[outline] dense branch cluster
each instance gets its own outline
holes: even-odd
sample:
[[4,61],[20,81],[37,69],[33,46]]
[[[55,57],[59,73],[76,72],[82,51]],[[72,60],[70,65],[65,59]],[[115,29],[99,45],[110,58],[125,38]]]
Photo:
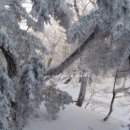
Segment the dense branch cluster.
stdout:
[[[128,14],[129,13],[124,12],[124,7],[126,8],[127,12],[129,12],[129,1],[125,2],[125,1],[120,2],[115,0],[116,1],[110,2],[112,1],[107,1],[101,0],[103,1],[97,1],[97,4],[99,8],[98,10],[93,10],[88,14],[84,16],[81,16],[78,21],[75,22],[72,26],[67,32],[67,41],[70,43],[78,42],[79,44],[84,44],[87,38],[90,38],[90,33],[93,32],[95,27],[98,27],[99,32],[100,37],[93,39],[94,40],[88,43],[85,50],[84,48],[80,48],[82,45],[80,45],[76,51],[70,55],[70,57],[65,60],[59,65],[57,67],[49,69],[48,73],[55,72],[58,74],[57,71],[59,68],[59,71],[66,66],[73,62],[74,57],[71,57],[74,54],[79,54],[79,53],[78,49],[81,49],[80,52],[83,53],[83,58],[84,60],[82,64],[83,64],[84,69],[91,72],[96,75],[109,73],[114,70],[118,68],[124,64],[124,60],[128,59],[130,53],[129,49],[130,45],[129,31],[130,31],[128,20],[130,19]],[[110,9],[111,15],[108,13]],[[77,57],[81,56],[82,55],[77,55]]]
[[[22,0],[9,0],[11,1],[5,0],[0,1],[0,48],[2,53],[5,58],[6,64],[0,64],[0,129],[9,130],[7,129],[14,130],[21,130],[26,124],[30,116],[34,116],[37,117],[37,110],[43,100],[42,90],[45,86],[44,77],[45,70],[44,65],[44,59],[41,59],[42,55],[44,54],[46,50],[42,43],[43,42],[32,33],[25,31],[21,28],[22,21],[25,21],[28,28],[32,28],[33,31],[43,31],[45,22],[49,22],[51,17],[50,16],[54,17],[55,20],[59,22],[60,25],[67,29],[71,24],[71,10],[68,4],[64,1],[60,1],[34,0],[30,1],[30,4],[32,4],[32,9],[29,14],[22,5],[26,1]],[[66,94],[62,93],[61,96]]]

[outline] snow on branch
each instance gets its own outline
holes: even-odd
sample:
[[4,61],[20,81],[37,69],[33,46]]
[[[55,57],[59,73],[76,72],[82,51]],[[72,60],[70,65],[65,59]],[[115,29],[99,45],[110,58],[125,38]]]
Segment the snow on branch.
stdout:
[[51,68],[46,72],[45,76],[52,76],[59,75],[61,73],[70,65],[79,57],[80,57],[88,44],[94,40],[95,40],[95,36],[96,38],[98,34],[99,35],[97,27],[95,27],[92,32],[87,39],[87,40],[84,41],[73,53],[62,62],[61,63],[61,64],[55,67]]
[[55,20],[59,22],[59,24],[65,28],[66,29],[68,29],[70,27],[73,14],[72,15],[72,11],[68,3],[64,0],[54,0],[56,1],[52,0],[32,0],[33,6],[32,5],[31,15],[37,19],[37,21],[34,27],[36,28],[33,28],[37,31],[43,31],[44,29],[44,23],[50,23],[50,16],[54,17]]

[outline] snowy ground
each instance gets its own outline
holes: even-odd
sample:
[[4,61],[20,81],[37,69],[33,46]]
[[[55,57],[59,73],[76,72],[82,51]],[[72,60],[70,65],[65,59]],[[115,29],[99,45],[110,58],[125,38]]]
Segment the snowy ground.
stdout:
[[[130,114],[128,113],[129,107],[120,107],[120,105],[119,105],[122,100],[123,103],[124,99],[119,99],[115,101],[114,110],[114,111],[111,116],[107,122],[103,122],[102,120],[105,116],[107,113],[109,109],[109,105],[111,98],[111,94],[105,94],[103,93],[105,89],[104,90],[103,86],[107,86],[107,90],[111,89],[112,84],[110,84],[114,82],[106,81],[102,85],[102,86],[98,84],[95,86],[101,91],[98,91],[98,93],[94,95],[93,100],[93,102],[89,104],[89,106],[85,109],[84,107],[87,102],[89,98],[89,94],[87,91],[86,95],[86,99],[82,108],[77,107],[75,104],[74,104],[67,106],[66,106],[65,110],[60,112],[56,120],[50,120],[49,116],[46,111],[43,104],[42,106],[41,104],[40,114],[40,118],[36,119],[30,119],[29,125],[26,126],[24,130],[130,130],[127,125],[129,122],[129,120]],[[67,91],[72,95],[74,100],[77,100],[78,95],[79,91],[79,87],[78,86],[70,85],[64,85],[59,83],[59,85],[58,85],[62,90]],[[89,91],[89,88],[86,90]],[[93,109],[91,108],[94,107]]]
[[[108,80],[104,80],[99,83],[96,83],[93,97],[92,98],[90,103],[86,109],[86,111],[88,110],[93,111],[97,113],[99,113],[105,116],[108,113],[111,100],[112,96],[113,83],[113,79],[106,79]],[[129,97],[116,98],[114,103],[113,110],[113,114],[112,112],[111,117],[117,119],[117,120],[121,120],[125,122],[130,123],[130,105],[126,105],[130,103],[130,97],[128,96]],[[68,92],[69,93],[73,96],[73,100],[77,100],[80,89],[80,83],[79,86],[72,85],[68,84],[67,86],[62,84],[59,84],[59,88],[63,90]],[[85,108],[86,104],[87,104],[93,90],[93,85],[89,86],[88,86],[86,91],[86,95],[84,103],[82,107],[82,109]],[[118,88],[122,86],[122,82],[120,80],[120,86],[118,85],[117,84],[116,89],[118,86]],[[126,86],[129,86],[129,80],[126,84]],[[122,95],[121,93],[116,96],[120,96]],[[77,84],[76,82],[75,84]]]
[[110,119],[109,121],[104,123],[101,119],[103,118],[103,115],[97,114],[93,112],[87,111],[86,110],[86,109],[79,108],[74,105],[69,105],[71,106],[66,107],[66,109],[58,114],[59,115],[57,120],[54,120],[50,121],[49,118],[48,114],[44,111],[45,109],[41,107],[41,112],[40,117],[39,119],[35,119],[31,120],[28,126],[26,126],[24,130],[128,130],[128,129],[124,123],[120,121],[114,119]]

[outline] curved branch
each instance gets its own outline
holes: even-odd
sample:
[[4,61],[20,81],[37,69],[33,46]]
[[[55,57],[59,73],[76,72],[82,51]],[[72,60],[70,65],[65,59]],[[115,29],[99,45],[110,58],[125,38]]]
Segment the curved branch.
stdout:
[[3,47],[5,46],[0,46],[0,48],[5,57],[7,64],[8,75],[11,79],[12,78],[16,75],[17,71],[16,59],[12,53],[11,54],[10,50],[7,50]]
[[97,26],[96,26],[93,31],[89,36],[86,41],[83,42],[73,53],[62,62],[61,63],[61,64],[53,68],[50,68],[45,75],[46,76],[55,76],[60,74],[61,73],[70,65],[79,57],[80,57],[86,48],[87,44],[88,46],[88,43],[92,42],[95,38],[97,35],[98,37],[98,30]]

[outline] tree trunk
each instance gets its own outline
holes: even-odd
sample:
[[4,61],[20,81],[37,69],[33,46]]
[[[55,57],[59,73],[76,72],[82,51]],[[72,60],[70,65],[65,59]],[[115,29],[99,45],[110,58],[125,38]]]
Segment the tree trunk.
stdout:
[[86,77],[86,72],[84,69],[83,71],[82,75],[83,74],[81,78],[81,84],[80,91],[77,103],[75,104],[80,107],[81,107],[85,98],[86,90],[87,85],[88,75]]

